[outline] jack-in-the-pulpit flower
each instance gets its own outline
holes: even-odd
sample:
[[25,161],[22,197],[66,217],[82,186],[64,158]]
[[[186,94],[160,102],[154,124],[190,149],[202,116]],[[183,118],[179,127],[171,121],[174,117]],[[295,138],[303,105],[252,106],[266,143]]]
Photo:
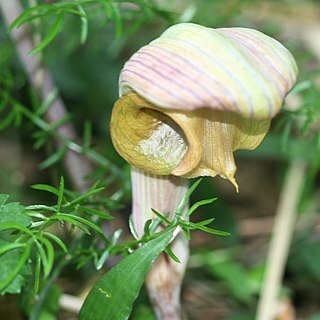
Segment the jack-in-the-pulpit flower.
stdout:
[[[174,213],[178,204],[187,188],[186,178],[218,175],[229,180],[238,188],[234,175],[236,170],[233,152],[240,149],[254,149],[261,143],[269,128],[271,119],[279,112],[285,97],[295,84],[297,75],[297,69],[294,59],[288,50],[277,41],[258,31],[245,28],[226,28],[214,29],[188,23],[171,26],[161,36],[139,50],[127,61],[121,72],[119,83],[120,97],[113,109],[111,121],[111,135],[115,147],[122,157],[133,166],[132,176],[133,190],[133,217],[138,234],[142,236],[144,222],[151,217],[151,207],[163,213],[169,212]],[[147,284],[159,318],[164,319],[179,319],[179,312],[173,308],[165,314],[159,305],[167,303],[171,295],[163,292],[170,289],[170,281],[178,287],[186,265],[180,266],[170,260],[160,257],[150,273]],[[187,244],[181,239],[172,245],[180,248],[180,255],[185,263],[187,254]],[[179,295],[179,287],[173,296]]]
[[218,174],[235,184],[234,175],[236,168],[233,157],[233,151],[241,149],[255,149],[261,142],[269,128],[270,119],[278,113],[286,95],[296,82],[297,67],[291,54],[277,41],[255,30],[243,28],[232,28],[212,29],[193,24],[178,24],[165,31],[159,38],[142,48],[130,58],[121,72],[119,86],[121,96],[114,108],[111,129],[114,144],[119,153],[132,165],[148,172],[161,175],[171,174],[190,178],[205,175],[214,176]]

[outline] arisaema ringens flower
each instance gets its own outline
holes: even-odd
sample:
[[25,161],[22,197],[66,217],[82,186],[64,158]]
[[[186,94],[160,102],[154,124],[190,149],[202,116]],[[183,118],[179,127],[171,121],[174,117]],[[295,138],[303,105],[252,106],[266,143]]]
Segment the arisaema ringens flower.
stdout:
[[[188,187],[187,178],[202,176],[220,176],[231,181],[238,190],[235,178],[236,167],[233,152],[242,149],[254,149],[258,147],[267,133],[272,118],[279,112],[285,98],[296,82],[297,68],[294,59],[288,50],[279,42],[256,30],[245,28],[226,28],[214,29],[188,23],[171,26],[161,36],[139,50],[126,62],[120,74],[119,85],[120,99],[115,103],[111,120],[111,134],[114,145],[121,156],[132,165],[133,219],[138,235],[142,237],[144,222],[152,217],[151,207],[162,213],[170,212],[174,213]],[[159,319],[180,319],[179,299],[181,282],[184,272],[188,255],[187,242],[181,234],[172,245],[172,249],[180,259],[181,263],[177,263],[163,255],[156,261],[147,278],[147,286]]]

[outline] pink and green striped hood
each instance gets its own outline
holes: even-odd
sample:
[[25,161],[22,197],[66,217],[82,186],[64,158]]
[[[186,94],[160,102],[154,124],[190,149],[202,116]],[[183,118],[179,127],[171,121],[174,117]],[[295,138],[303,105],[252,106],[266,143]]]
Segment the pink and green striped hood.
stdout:
[[139,50],[126,62],[120,76],[119,87],[121,96],[130,91],[134,91],[158,107],[184,111],[206,108],[217,110],[234,112],[246,118],[259,119],[273,118],[279,111],[286,95],[295,84],[297,75],[297,67],[293,58],[289,51],[277,41],[258,31],[246,28],[226,28],[214,29],[188,23],[171,26],[161,36]]

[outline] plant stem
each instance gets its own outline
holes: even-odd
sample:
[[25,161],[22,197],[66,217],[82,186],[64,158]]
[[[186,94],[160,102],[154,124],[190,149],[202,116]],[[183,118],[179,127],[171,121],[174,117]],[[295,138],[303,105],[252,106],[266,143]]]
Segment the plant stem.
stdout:
[[[48,70],[42,66],[41,59],[39,54],[30,56],[29,53],[34,47],[34,41],[30,35],[27,26],[25,25],[11,31],[10,35],[16,47],[17,53],[19,57],[30,83],[39,95],[43,102],[50,93],[54,92],[55,86],[51,76]],[[63,160],[65,167],[74,186],[78,190],[84,192],[87,188],[84,178],[91,172],[90,166],[86,158],[68,149]],[[0,0],[0,7],[5,23],[9,26],[23,12],[23,8],[18,0]],[[61,97],[57,95],[45,115],[46,120],[51,124],[55,123],[66,116],[67,112]],[[74,126],[71,122],[67,122],[57,128],[58,132],[69,140],[78,140]],[[60,141],[55,141],[59,149],[62,145]]]
[[297,209],[306,173],[306,164],[303,162],[295,160],[290,164],[280,198],[278,208],[276,214],[272,237],[270,243],[266,266],[266,272],[260,299],[258,306],[257,317],[258,320],[272,320],[276,318],[277,307],[278,303],[278,296],[285,267],[297,214]]
[[[171,245],[171,249],[180,260],[181,263],[174,262],[166,253],[160,255],[151,268],[146,279],[146,284],[153,307],[159,320],[177,320],[181,319],[180,290],[186,267],[189,253],[188,242],[181,231]],[[150,208],[152,208],[163,214],[170,212],[168,219],[172,218],[185,194],[188,190],[188,183],[187,179],[173,176],[157,176],[146,173],[136,168],[132,168],[133,211],[133,221],[138,236],[141,237],[144,232],[144,224],[149,218],[156,219]]]
[[48,294],[50,289],[59,276],[64,267],[72,261],[65,258],[57,262],[57,263],[50,276],[47,280],[43,288],[42,289],[40,294],[30,314],[29,319],[31,320],[35,320],[39,319],[40,314],[42,309],[43,309],[43,305]]

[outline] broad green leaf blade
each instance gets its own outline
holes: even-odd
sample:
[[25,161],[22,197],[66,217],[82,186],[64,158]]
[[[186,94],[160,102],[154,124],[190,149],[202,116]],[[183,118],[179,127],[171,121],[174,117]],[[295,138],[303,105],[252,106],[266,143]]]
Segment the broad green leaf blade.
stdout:
[[16,202],[6,203],[6,201],[10,197],[4,194],[0,194],[0,223],[3,224],[16,224],[24,227],[29,225],[32,221],[31,217],[24,213],[25,207]]
[[[25,246],[24,250],[21,250],[21,248],[16,248],[18,249],[8,251],[1,256],[0,263],[0,271],[1,269],[0,278],[0,294],[4,294],[7,288],[15,279],[19,274],[20,271],[26,263],[27,260],[30,254],[31,246],[31,242]],[[1,245],[8,244],[8,242],[1,241],[0,243]],[[17,279],[21,286],[24,281],[20,281],[23,279]],[[15,289],[19,292],[20,288],[19,286]]]
[[138,295],[148,270],[154,261],[166,247],[172,237],[172,230],[162,235],[146,244],[125,258],[98,281],[89,294],[80,312],[79,320],[105,320],[107,315],[107,319],[122,320],[129,319],[133,304]]

